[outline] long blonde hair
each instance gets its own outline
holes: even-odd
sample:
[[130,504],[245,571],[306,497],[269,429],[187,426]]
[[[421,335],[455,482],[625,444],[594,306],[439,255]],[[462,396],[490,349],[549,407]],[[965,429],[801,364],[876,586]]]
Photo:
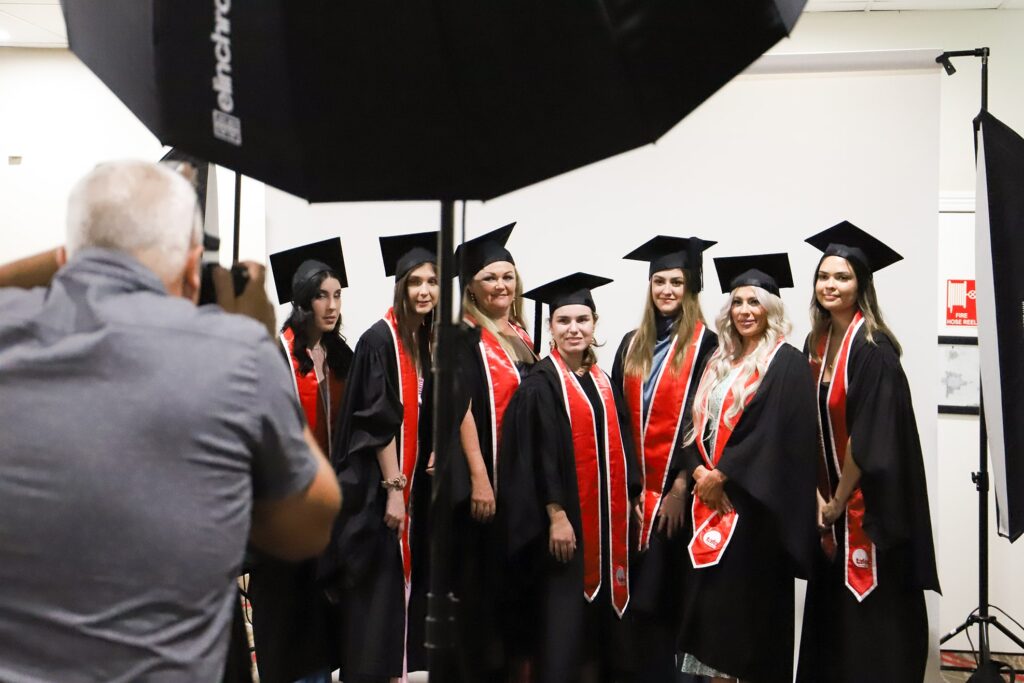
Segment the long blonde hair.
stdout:
[[[863,316],[867,342],[877,344],[874,338],[874,333],[883,332],[893,344],[898,356],[902,356],[902,348],[895,336],[883,320],[872,277],[854,261],[846,259],[857,279],[857,306]],[[810,317],[812,326],[808,342],[808,351],[814,360],[820,361],[817,350],[822,338],[828,336],[831,325],[831,315],[817,300],[815,283],[810,306]],[[815,271],[814,282],[817,283],[817,273],[828,254],[822,257]]]
[[[656,312],[653,295],[649,281],[641,324],[637,329],[624,360],[624,371],[627,376],[635,376],[645,379],[650,372],[653,361],[653,350],[657,341]],[[687,284],[681,302],[681,309],[673,324],[672,334],[678,336],[679,340],[675,347],[671,360],[671,367],[676,370],[681,366],[689,347],[689,341],[692,336],[698,320],[706,325],[697,294],[688,286],[693,280],[688,270],[684,270],[684,276]]]
[[[474,318],[477,324],[495,336],[505,351],[515,358],[518,354],[511,344],[500,331],[497,322],[492,318],[479,306],[470,291],[470,285],[468,282],[463,290],[462,300],[463,312]],[[527,329],[523,314],[523,284],[517,268],[513,263],[516,282],[512,305],[509,314],[509,321],[524,329]]]
[[[732,304],[735,294],[735,289],[715,319],[719,345],[708,362],[706,371],[695,395],[694,407],[705,405],[712,390],[726,379],[732,371],[736,362],[740,362],[738,374],[732,384],[733,403],[725,415],[726,425],[735,426],[734,421],[743,409],[749,397],[756,392],[768,368],[768,364],[778,344],[791,330],[792,325],[786,316],[782,299],[760,287],[751,286],[758,300],[766,311],[767,327],[753,352],[746,356],[743,355],[743,338],[733,324],[731,313]],[[696,438],[695,427],[691,427],[684,444],[692,444]],[[747,380],[757,371],[758,378],[746,386]]]

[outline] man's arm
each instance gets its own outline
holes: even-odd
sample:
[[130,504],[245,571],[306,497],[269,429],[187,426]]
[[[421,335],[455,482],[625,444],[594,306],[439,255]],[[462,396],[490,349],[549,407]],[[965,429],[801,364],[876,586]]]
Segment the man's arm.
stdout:
[[63,247],[57,247],[0,266],[0,287],[15,287],[27,289],[48,286],[57,270],[65,261]]
[[340,508],[341,496],[335,472],[320,449],[308,427],[304,428],[304,437],[317,463],[317,470],[310,485],[300,492],[279,500],[254,500],[250,541],[258,549],[277,558],[290,561],[298,561],[318,555],[327,545],[334,520]]

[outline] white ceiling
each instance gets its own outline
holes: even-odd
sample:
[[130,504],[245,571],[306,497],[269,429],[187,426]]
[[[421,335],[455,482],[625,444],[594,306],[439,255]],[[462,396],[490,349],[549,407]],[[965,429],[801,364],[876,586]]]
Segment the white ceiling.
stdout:
[[0,0],[0,46],[35,47],[67,47],[67,40],[63,17],[58,0]]
[[[67,41],[63,18],[58,0],[0,0],[0,47],[66,47]],[[1024,9],[1024,0],[809,0],[806,11],[818,12],[833,11],[939,10],[980,9]]]

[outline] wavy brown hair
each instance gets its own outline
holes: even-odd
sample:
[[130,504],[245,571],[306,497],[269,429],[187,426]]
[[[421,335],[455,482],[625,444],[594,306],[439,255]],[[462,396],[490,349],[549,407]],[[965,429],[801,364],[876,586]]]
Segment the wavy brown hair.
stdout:
[[[624,359],[624,371],[627,376],[635,376],[645,379],[650,372],[653,361],[653,350],[657,341],[656,314],[652,289],[649,281],[641,324],[637,329]],[[672,369],[678,369],[685,358],[694,329],[698,320],[705,324],[697,293],[688,286],[684,290],[680,311],[673,325],[672,334],[678,336],[681,341],[677,343],[671,359]],[[684,279],[687,284],[694,281],[690,271],[684,270]]]
[[[882,317],[872,276],[855,261],[844,259],[851,268],[856,278],[857,292],[856,304],[862,314],[868,343],[877,344],[873,335],[879,331],[886,335],[893,345],[898,356],[902,356],[902,348],[897,339]],[[817,355],[817,349],[822,339],[828,335],[831,327],[831,314],[817,301],[816,290],[817,276],[823,261],[828,255],[823,255],[814,273],[814,288],[810,306],[811,330],[808,340],[808,352],[814,360],[820,361]]]
[[[404,347],[412,357],[417,368],[422,372],[423,368],[422,359],[429,358],[434,314],[434,310],[427,314],[418,328],[410,324],[414,314],[409,309],[408,283],[411,273],[424,264],[420,263],[411,268],[400,278],[396,280],[393,301],[393,309],[398,328],[399,337]],[[437,267],[431,262],[423,262],[432,264],[436,277]]]

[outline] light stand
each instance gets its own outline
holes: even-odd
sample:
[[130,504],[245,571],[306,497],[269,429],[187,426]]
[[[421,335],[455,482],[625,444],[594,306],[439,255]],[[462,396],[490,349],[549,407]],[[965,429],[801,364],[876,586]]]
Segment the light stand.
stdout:
[[[957,635],[977,624],[979,633],[976,669],[969,679],[968,683],[1005,683],[1000,671],[1006,665],[992,660],[989,637],[989,627],[995,627],[1024,650],[1024,642],[989,613],[989,545],[988,494],[989,490],[988,443],[983,400],[979,399],[979,470],[972,473],[972,480],[978,492],[978,588],[979,598],[978,607],[958,626],[940,639],[940,644],[944,644]],[[988,62],[990,54],[988,47],[971,50],[945,52],[936,59],[950,76],[957,71],[949,59],[955,57],[978,57],[982,59],[981,111],[974,121],[976,141],[980,126],[980,115],[987,112],[988,94]]]

